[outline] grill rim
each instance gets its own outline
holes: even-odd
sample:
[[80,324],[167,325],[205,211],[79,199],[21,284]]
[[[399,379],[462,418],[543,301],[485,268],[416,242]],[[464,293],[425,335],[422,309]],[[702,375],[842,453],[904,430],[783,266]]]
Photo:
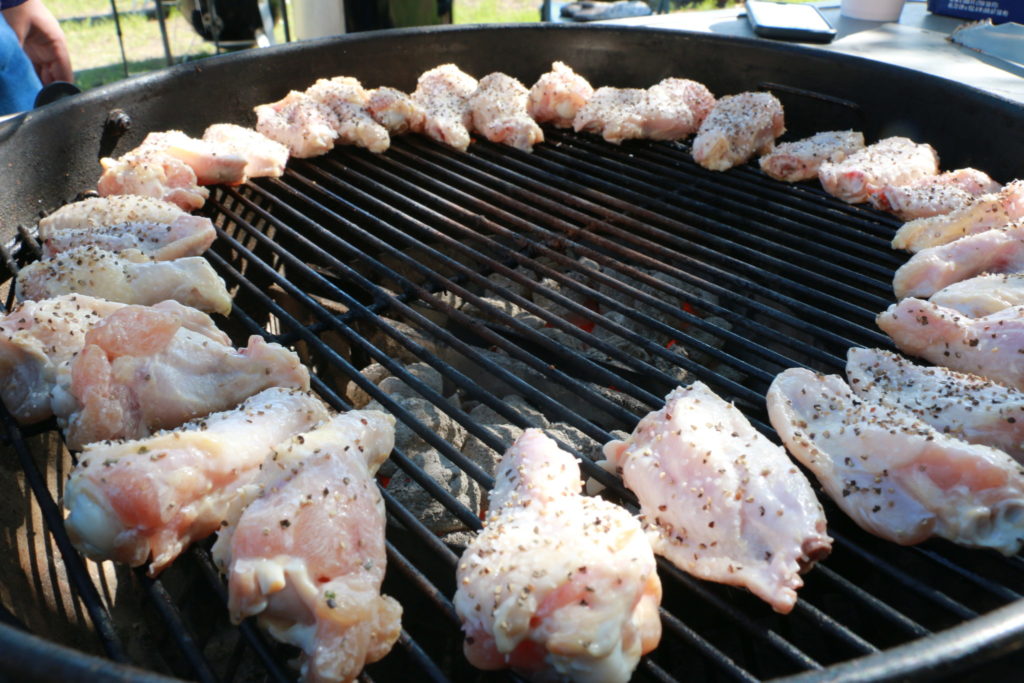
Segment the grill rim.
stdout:
[[[397,34],[411,33],[416,34],[426,33],[431,34],[440,31],[453,31],[453,29],[432,29],[430,30],[405,30],[394,32],[382,32],[380,33]],[[895,647],[884,651],[879,655],[870,655],[867,657],[863,657],[863,659],[873,659],[883,658],[889,653],[901,648]],[[826,674],[839,668],[843,667],[847,664],[852,664],[852,662],[857,660],[851,660],[850,663],[846,663],[825,669],[822,673]],[[606,30],[622,30],[615,27],[593,27],[587,30],[599,29],[603,31]],[[957,627],[953,627],[949,630],[957,630],[965,627],[969,627],[975,625],[975,619],[969,624],[965,624]],[[475,31],[476,29],[472,27],[460,27],[459,29],[455,29],[455,31]],[[1008,607],[1012,606],[1020,608],[1024,608],[1024,601],[1018,601],[1012,605],[1008,605]],[[649,30],[643,29],[627,29],[631,32],[649,32]],[[938,80],[947,85],[951,85],[952,83],[936,77],[929,77]],[[801,50],[808,49],[806,48],[798,48],[798,46],[778,46]],[[329,39],[321,42],[333,44],[337,41],[333,39]],[[850,59],[854,59],[857,57],[846,57],[844,54],[842,61],[846,62]],[[917,72],[911,72],[915,78],[918,77],[925,76]],[[679,33],[674,31],[665,31],[664,33],[675,35]],[[925,639],[926,640],[945,632],[938,632]],[[878,66],[880,62],[874,62],[868,59],[864,59],[864,61],[870,61],[874,65]],[[987,93],[981,93],[987,98],[995,97],[994,96]],[[937,659],[943,663],[947,663],[948,659],[944,658]],[[1013,639],[1012,635],[1002,634],[1006,637]],[[369,40],[375,36],[366,36],[366,39]],[[914,643],[910,643],[907,647],[914,644],[919,641],[914,641]],[[908,73],[911,70],[900,70]],[[973,632],[973,629],[967,629],[968,632]],[[1019,109],[1015,104],[1015,110]],[[912,655],[908,655],[911,659],[912,659]],[[513,27],[503,27],[506,28],[515,28]],[[301,52],[305,53],[304,48]],[[961,86],[965,88],[970,86]],[[998,654],[996,651],[993,655]],[[897,70],[901,68],[893,68]],[[976,617],[980,619],[984,617]],[[72,650],[73,652],[77,652],[76,650]],[[715,37],[721,39],[722,37]],[[50,641],[43,641],[48,643]]]

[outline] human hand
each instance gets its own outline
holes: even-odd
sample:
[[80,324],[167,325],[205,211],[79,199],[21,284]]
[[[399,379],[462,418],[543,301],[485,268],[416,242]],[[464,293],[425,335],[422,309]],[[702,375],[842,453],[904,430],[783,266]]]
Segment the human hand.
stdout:
[[72,82],[74,78],[65,36],[57,20],[41,0],[28,0],[20,5],[4,10],[4,17],[17,36],[26,54],[34,66],[37,74],[44,85],[57,81]]

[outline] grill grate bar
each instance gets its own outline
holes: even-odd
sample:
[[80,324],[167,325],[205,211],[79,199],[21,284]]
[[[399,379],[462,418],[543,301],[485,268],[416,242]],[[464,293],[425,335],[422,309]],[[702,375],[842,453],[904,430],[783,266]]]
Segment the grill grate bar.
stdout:
[[[842,298],[825,294],[802,283],[776,275],[775,269],[767,269],[728,255],[733,250],[731,242],[718,240],[714,249],[683,236],[701,237],[705,235],[683,223],[667,221],[662,214],[637,208],[635,203],[621,201],[614,207],[621,212],[601,220],[589,220],[585,230],[574,229],[571,234],[594,243],[598,249],[621,251],[619,243],[598,236],[599,231],[613,236],[621,242],[636,245],[636,249],[628,252],[629,259],[666,272],[682,279],[687,277],[681,267],[668,271],[665,263],[685,264],[686,270],[704,274],[698,286],[707,287],[707,283],[727,283],[728,287],[712,284],[711,290],[718,295],[752,305],[750,294],[758,294],[795,308],[812,319],[825,319],[825,325],[850,328],[851,322],[825,311],[832,310],[846,311],[864,319],[874,319],[872,314]],[[546,187],[534,188],[537,193],[550,195],[557,204],[579,202],[577,196],[596,196],[599,202],[613,204],[607,195],[584,185],[570,186],[570,192],[559,192]],[[429,176],[442,176],[449,182],[457,182],[459,177],[446,169],[454,167],[468,168],[468,163],[451,153],[446,157],[438,153],[443,162],[432,163]],[[513,157],[501,164],[488,164],[488,172],[503,176],[502,165],[514,166],[526,172],[534,169],[525,163],[516,164]],[[569,169],[557,167],[551,171],[548,185],[566,184],[558,173],[566,174]],[[778,292],[793,291],[806,298],[821,300],[821,305],[809,305]],[[402,146],[395,148],[395,153],[413,161],[418,160]],[[888,304],[887,300],[872,298],[873,304]],[[760,312],[778,316],[778,312],[769,308]],[[426,143],[417,142],[409,145],[418,149]],[[445,186],[437,185],[434,193],[443,192]],[[523,228],[533,229],[532,224],[520,222]],[[712,261],[723,261],[724,266],[713,266]],[[474,155],[472,160],[479,164],[482,157]],[[849,344],[848,340],[837,337],[837,342]],[[802,280],[811,275],[801,270]],[[857,325],[855,329],[863,333],[863,326]],[[813,328],[817,333],[822,331],[821,326]],[[563,238],[551,238],[557,243]],[[633,201],[641,201],[639,194]]]
[[127,662],[128,658],[111,618],[89,574],[84,561],[72,545],[64,526],[61,512],[50,493],[45,480],[35,463],[16,422],[0,402],[0,420],[3,424],[7,442],[12,446],[41,512],[45,524],[57,546],[67,574],[75,591],[82,600],[105,653],[111,659],[117,662]]
[[[840,202],[815,185],[778,183],[751,165],[744,165],[727,173],[709,173],[693,161],[689,144],[662,145],[654,143],[643,143],[609,151],[620,158],[628,153],[630,161],[640,158],[651,172],[668,177],[698,191],[705,202],[714,203],[720,196],[734,212],[742,214],[753,208],[753,201],[770,205],[770,210],[750,211],[750,214],[769,221],[776,216],[785,217],[786,234],[799,233],[804,239],[803,244],[820,244],[838,252],[847,253],[851,250],[874,262],[893,267],[899,265],[899,256],[888,251],[892,229],[900,224],[891,217],[868,213],[862,208]],[[594,150],[594,139],[576,135],[579,147]],[[772,233],[782,240],[788,239],[777,231]],[[882,269],[876,269],[882,278],[888,276]],[[561,148],[573,148],[572,143]]]
[[[717,349],[692,338],[678,330],[629,308],[591,288],[586,287],[553,269],[532,262],[529,257],[492,241],[486,245],[508,255],[547,277],[557,280],[597,302],[625,313],[663,334],[688,339],[687,343],[711,355],[728,358],[753,374],[764,374],[759,368],[743,363],[723,354]],[[673,384],[677,381],[654,367],[628,355],[517,294],[496,286],[481,275],[467,270],[462,265],[445,261],[478,283],[496,290],[504,298],[545,320],[549,325],[556,327],[627,365]],[[644,349],[694,372],[701,367],[638,334],[604,318],[592,310],[554,291],[546,290],[543,295],[581,317],[590,316],[598,324]],[[524,275],[450,238],[440,237],[442,241],[487,265],[490,270],[509,278],[521,285],[533,288],[538,287]],[[620,376],[602,374],[598,378],[608,382],[623,390],[632,389],[629,393],[651,405],[658,403],[659,399],[646,392],[638,390]],[[674,315],[676,311],[661,302],[606,276],[594,272],[593,278],[629,291],[646,302]],[[507,326],[513,326],[536,343],[550,344],[549,340],[505,314],[493,312]],[[445,282],[446,287],[464,298],[493,310],[489,305],[481,304],[480,298],[452,282]],[[543,255],[554,258],[557,253],[541,245],[532,242],[528,245]],[[394,192],[381,183],[379,191],[390,194],[395,202],[402,202],[402,193]],[[480,239],[478,234],[466,231],[466,237]],[[687,322],[692,319],[704,325],[703,321],[690,315]],[[380,202],[380,211],[387,211],[387,205]],[[462,319],[459,323],[470,324],[470,319]]]
[[998,583],[986,579],[934,551],[917,546],[910,548],[916,553],[925,557],[949,570],[978,587],[1006,601],[1013,601],[1021,599],[1022,595]]
[[135,570],[136,577],[146,591],[160,616],[168,627],[169,632],[199,682],[212,683],[219,680],[196,643],[190,629],[185,623],[177,606],[159,579],[153,579],[147,576],[143,567]]
[[425,676],[425,679],[416,679],[419,680],[427,680],[444,683],[450,680],[442,671],[438,665],[429,657],[415,640],[403,629],[397,642],[398,646],[405,650],[410,657],[416,664],[418,668],[417,673],[418,676]]
[[909,635],[917,637],[924,637],[931,634],[930,631],[870,593],[864,590],[832,569],[825,563],[821,563],[814,568],[815,573],[831,582],[841,590],[870,608],[874,612]]
[[798,600],[793,611],[800,614],[824,632],[829,633],[852,650],[861,654],[877,653],[879,649],[816,607],[805,600]]
[[[530,263],[526,255],[518,254],[520,261],[544,277],[552,279],[606,308],[613,309],[665,334],[678,335],[704,353],[735,362],[732,358],[676,329],[669,328],[655,319],[640,314],[616,300],[575,280],[556,269],[536,262]],[[678,306],[673,306],[614,277],[592,269],[582,269],[587,277],[605,287],[611,287],[681,322],[682,326],[693,326],[706,330],[712,330],[724,340],[750,346],[745,338],[710,323]],[[579,264],[547,244],[553,241],[565,241],[533,222],[518,220],[519,226],[541,236],[541,241],[528,240],[523,236],[493,223],[488,225],[492,232],[518,241],[537,253],[556,261],[569,268],[580,268]],[[621,258],[614,266],[622,275],[685,300],[688,295],[629,265],[626,258]],[[387,184],[380,183],[378,193],[391,195],[393,202],[412,203],[412,193],[425,193],[412,184],[405,184],[401,193],[390,187],[402,182],[397,174],[389,174]],[[649,266],[659,266],[670,275],[679,276],[678,270],[670,270],[637,252],[626,253],[617,245],[607,242],[603,246],[617,256],[627,256],[629,261],[642,262]],[[592,259],[609,268],[616,259],[571,241],[568,246],[581,255]],[[513,216],[527,215],[533,218],[541,217],[527,204],[516,202],[503,217],[511,222]],[[788,359],[764,347],[756,347],[758,353],[774,364],[788,365]],[[548,217],[545,221],[568,234],[576,232],[569,223]],[[511,185],[490,196],[496,202],[514,194]],[[595,315],[578,306],[569,306],[559,297],[557,303],[581,315]],[[698,306],[720,313],[726,310],[701,300]],[[463,228],[462,232],[475,240],[484,241],[481,235]],[[776,337],[775,332],[761,325],[758,333]],[[493,239],[484,243],[497,251],[503,248]],[[553,203],[549,205],[535,198],[534,203],[554,210],[558,207]],[[742,367],[745,372],[756,374],[761,370],[753,366]],[[460,169],[467,175],[477,175],[473,169],[463,165]],[[598,324],[611,328],[606,320],[596,315]],[[396,168],[400,162],[388,159],[383,163]],[[640,345],[648,350],[656,350],[641,341]],[[429,176],[419,175],[421,181]],[[445,170],[437,168],[439,174]]]
[[[634,181],[635,189],[624,182],[631,172],[628,164],[613,163],[607,168],[597,165],[589,155],[572,157],[558,148],[548,147],[541,152],[537,159],[552,159],[562,163],[558,168],[569,177],[579,177],[579,185],[605,191],[609,197],[621,196],[620,201],[629,213],[663,223],[670,221],[681,230],[716,248],[713,259],[746,270],[758,269],[791,274],[825,288],[840,291],[842,295],[857,300],[873,301],[879,298],[867,294],[863,288],[882,289],[881,281],[838,265],[828,276],[804,269],[801,265],[812,266],[818,263],[789,246],[750,236],[725,222],[677,206],[649,195],[650,185],[661,180],[656,174],[647,174],[646,183]],[[869,272],[878,268],[857,262],[856,266]],[[742,217],[728,216],[729,219],[744,223]],[[724,256],[729,253],[741,255],[742,259]],[[673,201],[680,201],[679,196],[673,196]]]
[[664,608],[659,608],[659,613],[664,629],[672,633],[698,650],[702,656],[710,661],[720,670],[731,678],[738,681],[752,682],[759,680],[745,669],[740,666],[731,658],[713,645],[680,619]]

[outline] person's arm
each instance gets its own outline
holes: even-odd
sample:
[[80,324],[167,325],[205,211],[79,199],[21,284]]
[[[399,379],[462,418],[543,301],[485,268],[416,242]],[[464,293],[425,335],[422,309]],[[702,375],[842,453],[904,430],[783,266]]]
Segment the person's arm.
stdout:
[[27,0],[10,8],[7,2],[0,3],[3,8],[4,18],[16,34],[26,54],[29,58],[44,85],[57,81],[65,81],[72,82],[74,78],[65,37],[58,21],[41,0]]

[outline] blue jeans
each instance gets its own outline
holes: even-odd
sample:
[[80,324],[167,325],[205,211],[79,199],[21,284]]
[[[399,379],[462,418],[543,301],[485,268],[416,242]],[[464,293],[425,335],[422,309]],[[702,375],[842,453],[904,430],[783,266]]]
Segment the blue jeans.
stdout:
[[0,115],[8,114],[32,109],[35,98],[42,86],[29,59],[21,48],[14,32],[6,22],[0,12]]

